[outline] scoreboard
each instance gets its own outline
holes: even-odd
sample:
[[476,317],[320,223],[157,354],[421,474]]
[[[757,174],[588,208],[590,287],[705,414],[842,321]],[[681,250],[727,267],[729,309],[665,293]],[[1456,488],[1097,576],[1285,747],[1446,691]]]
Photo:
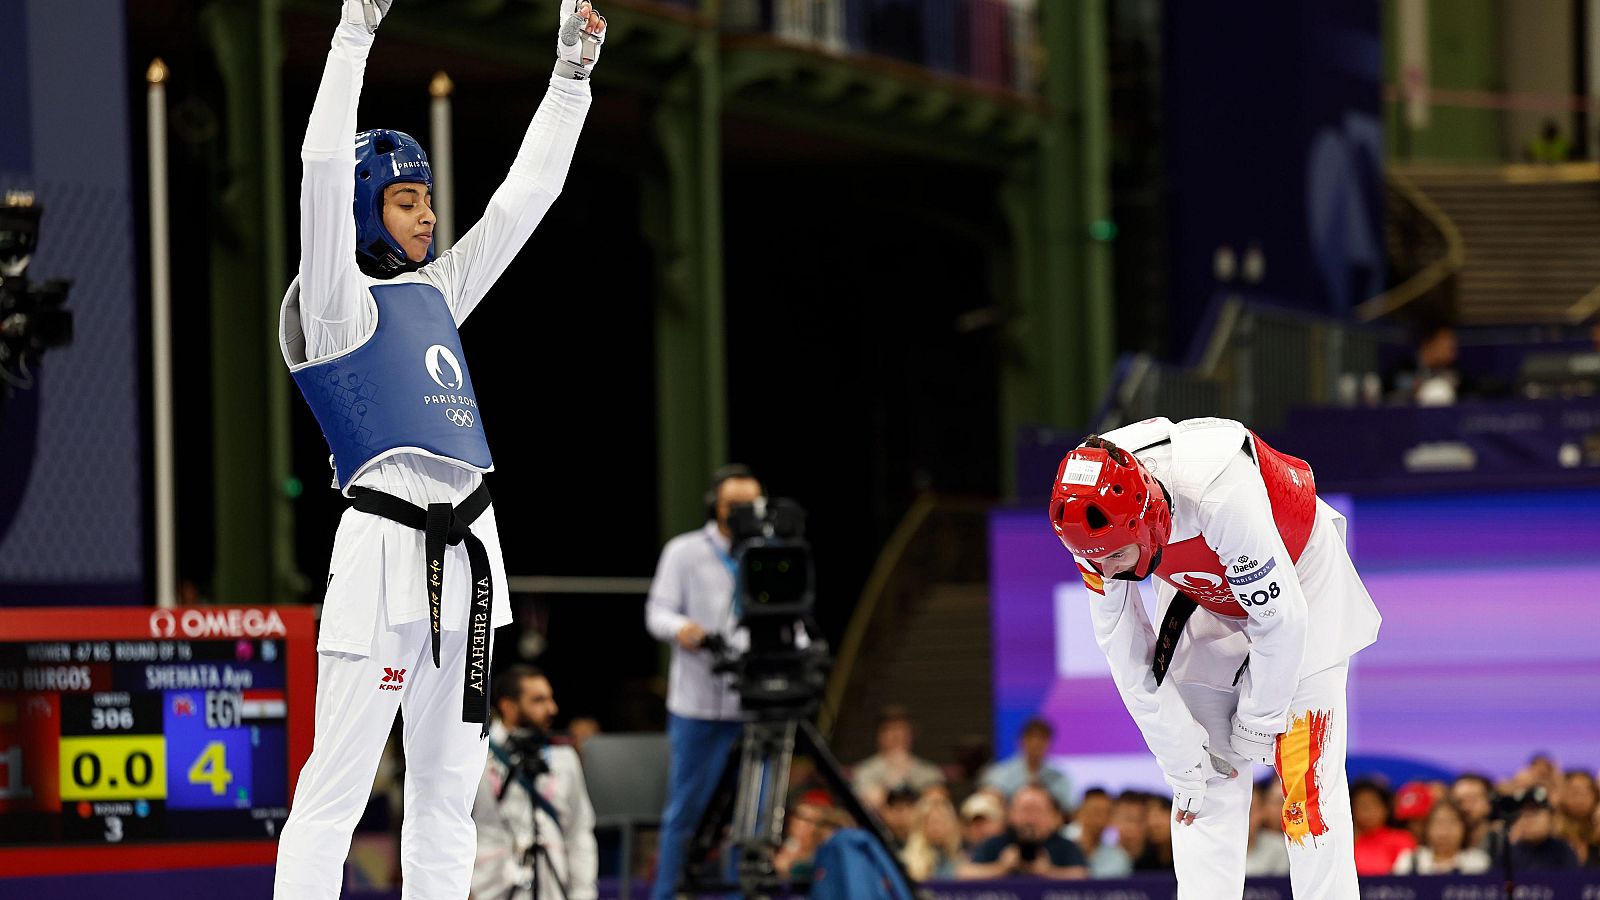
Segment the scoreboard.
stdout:
[[0,870],[46,874],[53,872],[271,862],[277,834],[287,816],[294,779],[310,750],[315,666],[311,613],[306,607],[190,607],[172,610],[143,608],[0,610]]

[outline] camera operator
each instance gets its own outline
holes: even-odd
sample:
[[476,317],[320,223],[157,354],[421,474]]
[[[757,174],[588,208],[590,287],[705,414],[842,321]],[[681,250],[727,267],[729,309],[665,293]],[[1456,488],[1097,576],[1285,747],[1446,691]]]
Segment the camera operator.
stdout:
[[727,676],[713,671],[712,645],[732,646],[738,642],[735,596],[737,567],[732,554],[729,517],[732,506],[751,503],[763,496],[762,486],[748,467],[730,464],[714,472],[705,496],[707,521],[702,528],[673,537],[663,549],[649,594],[646,609],[646,626],[652,637],[673,644],[667,704],[670,753],[669,790],[660,833],[657,871],[651,900],[671,899],[685,860],[687,846],[723,771],[722,763],[743,730],[740,699]]
[[551,744],[549,729],[558,709],[549,680],[535,667],[519,664],[508,667],[494,682],[496,716],[489,733],[490,756],[472,810],[477,832],[477,855],[472,882],[474,900],[593,900],[597,895],[597,850],[594,835],[594,816],[578,756],[571,746]]

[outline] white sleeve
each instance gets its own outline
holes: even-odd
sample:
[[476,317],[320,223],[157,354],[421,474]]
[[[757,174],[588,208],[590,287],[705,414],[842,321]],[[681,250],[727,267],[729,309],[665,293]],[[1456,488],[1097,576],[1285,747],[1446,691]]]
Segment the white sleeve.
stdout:
[[373,37],[364,27],[341,22],[335,31],[300,153],[303,166],[300,219],[299,301],[308,359],[314,359],[354,345],[373,328],[372,313],[355,259],[355,225],[352,213],[355,175],[354,140],[357,107]]
[[1266,734],[1280,734],[1286,729],[1288,708],[1298,683],[1307,639],[1307,603],[1294,566],[1278,532],[1264,484],[1255,466],[1241,454],[1208,486],[1201,498],[1199,513],[1202,534],[1221,560],[1231,588],[1249,617],[1244,626],[1250,642],[1248,678],[1236,712],[1241,725]]
[[568,780],[569,799],[567,807],[571,812],[571,822],[567,825],[568,893],[569,900],[593,900],[597,897],[598,853],[594,832],[595,818],[580,760],[575,750],[571,750],[571,776]]
[[477,897],[499,897],[507,895],[519,881],[519,863],[512,834],[496,803],[487,765],[472,806],[472,817],[475,823],[477,852],[472,878],[472,894]]
[[[438,287],[450,303],[457,325],[464,321],[519,252],[563,188],[591,100],[589,81],[551,77],[545,96],[531,122],[507,178],[493,194],[482,218],[447,252],[420,272]],[[547,284],[560,288],[564,279],[552,276]],[[575,260],[579,245],[573,243]]]
[[1155,651],[1156,635],[1133,583],[1099,577],[1082,559],[1075,559],[1084,578],[1097,642],[1108,661],[1119,693],[1164,773],[1182,773],[1206,760],[1206,731],[1193,717],[1170,678],[1157,685],[1151,667]]
[[674,641],[678,632],[690,620],[687,614],[687,593],[684,587],[683,565],[677,542],[669,542],[662,552],[649,592],[646,605],[646,623],[648,632],[659,641],[669,642]]

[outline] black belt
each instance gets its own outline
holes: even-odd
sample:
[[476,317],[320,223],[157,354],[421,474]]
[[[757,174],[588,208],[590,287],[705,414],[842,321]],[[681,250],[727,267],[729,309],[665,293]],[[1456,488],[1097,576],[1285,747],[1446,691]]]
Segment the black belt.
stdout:
[[482,541],[471,532],[470,526],[489,507],[491,500],[486,484],[481,484],[455,508],[447,503],[432,503],[424,508],[383,492],[363,487],[351,487],[355,510],[378,516],[425,533],[425,579],[429,606],[432,660],[436,668],[440,667],[441,594],[444,581],[445,547],[465,543],[469,556],[473,593],[470,638],[464,673],[462,721],[483,724],[483,735],[487,735],[489,702],[488,687],[492,601],[492,578],[487,551]]
[[[1163,682],[1171,663],[1177,644],[1187,623],[1199,605],[1184,592],[1178,591],[1169,605],[1157,635],[1154,655],[1151,668],[1158,686]],[[1249,664],[1248,654],[1233,679],[1233,685],[1237,686]]]

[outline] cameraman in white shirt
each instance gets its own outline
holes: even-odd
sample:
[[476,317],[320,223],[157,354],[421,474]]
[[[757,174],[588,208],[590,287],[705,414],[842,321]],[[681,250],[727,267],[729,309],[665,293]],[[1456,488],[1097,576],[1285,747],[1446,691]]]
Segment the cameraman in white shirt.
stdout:
[[[594,831],[594,816],[577,752],[571,745],[551,743],[549,729],[558,709],[549,680],[535,667],[519,664],[508,667],[494,682],[496,716],[489,733],[489,758],[473,807],[478,849],[472,882],[474,900],[589,900],[595,899],[598,859]],[[535,896],[535,856],[538,866]]]

